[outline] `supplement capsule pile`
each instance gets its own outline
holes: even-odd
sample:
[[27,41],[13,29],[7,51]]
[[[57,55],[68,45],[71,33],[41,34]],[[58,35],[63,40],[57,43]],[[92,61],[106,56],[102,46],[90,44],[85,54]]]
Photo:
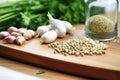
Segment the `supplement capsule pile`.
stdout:
[[85,37],[84,37],[80,39],[70,39],[65,41],[59,42],[54,42],[50,44],[49,45],[50,48],[54,49],[54,53],[58,53],[62,54],[66,56],[67,55],[76,55],[77,56],[82,55],[80,56],[89,55],[101,55],[106,53],[106,50],[107,46],[102,42],[98,42],[100,41],[90,39]]

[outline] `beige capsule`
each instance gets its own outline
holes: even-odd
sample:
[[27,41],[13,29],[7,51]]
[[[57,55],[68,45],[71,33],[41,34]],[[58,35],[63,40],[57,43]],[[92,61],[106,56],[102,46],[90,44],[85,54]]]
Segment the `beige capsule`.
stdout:
[[87,39],[83,38],[85,39],[80,40],[82,39],[71,39],[66,41],[60,42],[59,43],[59,47],[57,44],[56,47],[60,49],[59,50],[61,49],[61,52],[65,52],[66,54],[73,55],[78,55],[78,54],[82,56],[87,55],[95,55],[93,54],[101,55],[102,52],[102,55],[104,51],[105,51],[103,46],[106,44],[102,45],[104,44],[98,41],[95,41],[91,39]]
[[54,51],[54,54],[58,53],[55,49]]
[[79,56],[81,54],[78,52],[74,54],[77,56]]

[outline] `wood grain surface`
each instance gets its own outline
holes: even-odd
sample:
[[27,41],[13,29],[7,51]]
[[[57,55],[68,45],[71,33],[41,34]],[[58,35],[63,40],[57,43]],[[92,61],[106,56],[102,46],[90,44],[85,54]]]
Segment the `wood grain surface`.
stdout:
[[[87,55],[83,57],[79,56],[78,57],[71,55],[73,56],[66,56],[59,54],[54,54],[52,49],[48,47],[48,44],[45,44],[41,45],[39,41],[39,39],[32,39],[34,40],[27,41],[25,45],[21,46],[13,45],[15,44],[2,44],[4,43],[0,42],[0,55],[3,56],[7,57],[21,61],[22,61],[39,66],[43,66],[51,69],[60,71],[77,75],[89,77],[102,79],[106,79],[119,80],[120,78],[120,43],[116,43],[108,42],[104,43],[108,45],[107,53],[104,55],[99,56],[97,55],[91,56],[87,56]],[[72,38],[79,38],[82,36],[84,36],[84,32],[81,30],[76,30],[74,34],[75,35],[67,35],[66,38],[62,39],[57,39],[57,41],[61,41],[66,40]]]

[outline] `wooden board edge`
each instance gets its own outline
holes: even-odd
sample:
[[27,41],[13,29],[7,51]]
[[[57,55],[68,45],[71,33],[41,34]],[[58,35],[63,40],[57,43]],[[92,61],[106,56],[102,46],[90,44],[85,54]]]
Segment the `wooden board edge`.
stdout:
[[87,65],[82,65],[74,63],[67,62],[67,64],[65,61],[57,60],[50,58],[42,56],[37,56],[39,55],[32,54],[22,51],[10,48],[0,45],[0,56],[2,56],[14,59],[20,61],[24,62],[38,66],[41,66],[51,69],[64,72],[66,73],[75,74],[73,75],[83,76],[100,79],[107,79],[118,80],[120,75],[120,71],[109,70],[95,67],[85,66]]

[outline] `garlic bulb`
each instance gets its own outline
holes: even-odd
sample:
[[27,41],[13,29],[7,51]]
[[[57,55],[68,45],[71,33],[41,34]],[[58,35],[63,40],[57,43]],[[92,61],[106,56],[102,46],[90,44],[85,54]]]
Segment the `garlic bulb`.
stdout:
[[51,26],[50,25],[47,25],[43,26],[39,26],[36,31],[37,35],[35,36],[38,37],[49,31],[51,28]]
[[65,37],[66,35],[66,31],[67,33],[65,26],[62,21],[58,20],[59,19],[54,19],[48,11],[47,17],[48,16],[50,24],[51,24],[52,29],[57,31],[58,35],[58,37]]
[[67,31],[68,34],[69,32],[71,35],[76,28],[72,26],[72,24],[70,22],[66,21],[62,21],[65,26],[65,27]]
[[49,31],[45,33],[41,36],[40,41],[42,43],[50,43],[56,40],[57,36],[57,35],[56,31],[52,30],[50,31]]

